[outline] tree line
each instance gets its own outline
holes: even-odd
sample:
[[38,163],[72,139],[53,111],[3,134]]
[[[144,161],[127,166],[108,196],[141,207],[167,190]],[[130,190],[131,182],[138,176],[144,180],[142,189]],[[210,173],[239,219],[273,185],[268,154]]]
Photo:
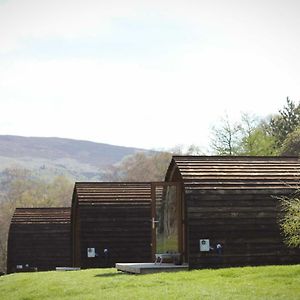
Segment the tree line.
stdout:
[[278,111],[275,115],[262,118],[245,113],[241,114],[241,120],[237,122],[232,123],[227,115],[221,119],[220,125],[212,129],[211,151],[215,154],[220,155],[246,155],[261,156],[296,155],[300,155],[300,105],[287,98],[284,107]]

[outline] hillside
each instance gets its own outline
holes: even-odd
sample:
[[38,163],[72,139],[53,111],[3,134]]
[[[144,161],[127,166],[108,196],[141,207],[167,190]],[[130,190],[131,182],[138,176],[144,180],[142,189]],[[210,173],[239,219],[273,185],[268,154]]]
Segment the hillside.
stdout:
[[162,273],[139,275],[132,275],[119,273],[114,269],[95,269],[65,272],[61,271],[13,274],[0,277],[0,299],[62,299],[89,299],[128,299],[132,300],[137,299],[206,299],[216,300],[271,299],[293,300],[299,299],[300,291],[300,265],[292,266],[278,266],[256,267],[233,268],[214,270],[201,270],[172,273]]
[[0,135],[0,172],[4,169],[9,167],[16,166],[31,169],[39,176],[47,178],[62,174],[77,180],[99,180],[104,171],[107,166],[114,164],[120,161],[126,156],[133,154],[138,151],[146,151],[141,149],[124,147],[86,141],[60,138],[32,137],[26,137],[6,135]]

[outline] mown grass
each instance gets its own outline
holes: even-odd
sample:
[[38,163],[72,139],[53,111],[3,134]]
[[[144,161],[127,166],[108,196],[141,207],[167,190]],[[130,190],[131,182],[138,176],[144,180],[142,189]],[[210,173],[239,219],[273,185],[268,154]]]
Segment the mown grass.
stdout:
[[291,300],[300,298],[300,265],[293,266],[277,266],[233,268],[214,270],[201,270],[172,273],[160,273],[144,275],[131,275],[120,273],[113,269],[95,269],[65,272],[46,272],[14,274],[0,277],[0,299],[24,300],[39,299],[88,299],[195,299],[278,299]]

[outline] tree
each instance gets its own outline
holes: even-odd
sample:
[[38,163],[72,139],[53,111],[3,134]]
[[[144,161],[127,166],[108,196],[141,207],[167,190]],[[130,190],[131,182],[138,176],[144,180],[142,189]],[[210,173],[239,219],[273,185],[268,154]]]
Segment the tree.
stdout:
[[63,176],[59,176],[49,183],[36,178],[33,175],[29,170],[18,168],[10,168],[12,169],[7,169],[2,172],[0,186],[2,192],[0,195],[0,271],[5,271],[6,267],[6,253],[8,233],[11,218],[16,207],[38,207],[61,206],[70,206],[73,188],[73,184]]
[[300,247],[300,200],[299,195],[295,195],[294,197],[288,198],[284,198],[281,200],[282,208],[284,215],[280,221],[280,226],[282,230],[284,237],[284,242],[290,247]]
[[199,147],[195,145],[190,145],[185,152],[182,146],[177,146],[167,151],[147,152],[138,152],[125,158],[118,165],[111,166],[107,169],[105,173],[104,180],[109,181],[138,181],[142,182],[147,181],[163,181],[165,176],[172,157],[172,155],[195,155],[195,154],[199,155],[201,151]]
[[259,121],[257,120],[249,123],[249,120],[242,124],[247,124],[246,131],[242,125],[243,130],[243,137],[242,137],[239,151],[241,155],[260,156],[269,156],[276,155],[278,152],[275,145],[275,139],[270,133],[268,125],[265,121],[261,120]]
[[258,119],[256,116],[248,114],[249,113],[243,113],[241,119],[242,120],[240,125],[241,133],[242,133],[241,142],[239,148],[240,148],[239,152],[241,152],[246,155],[254,155],[251,153],[254,153],[256,149],[256,140],[257,139],[253,138],[254,132],[257,129],[258,125]]
[[276,142],[276,145],[279,149],[282,145],[282,144],[289,134],[293,132],[300,124],[300,104],[297,105],[291,100],[287,97],[286,104],[282,110],[279,110],[279,115],[273,116],[270,121],[270,126],[271,132],[274,137]]
[[127,157],[119,164],[108,168],[105,176],[105,180],[110,181],[141,181],[139,182],[148,181],[160,181],[164,180],[164,177],[172,156],[172,153],[166,152],[159,152],[155,153],[147,154],[143,152],[139,152],[135,154]]
[[47,196],[47,203],[44,204],[47,206],[55,206],[62,207],[60,206],[69,207],[71,206],[71,201],[74,187],[74,183],[70,181],[67,177],[61,175],[54,178],[53,181],[47,184],[47,188],[45,196]]
[[298,126],[293,132],[289,133],[282,146],[280,152],[281,155],[300,155],[300,126]]
[[241,138],[241,127],[239,123],[231,123],[227,114],[225,117],[221,119],[221,123],[219,127],[213,127],[212,129],[213,137],[211,141],[211,147],[216,154],[221,155],[231,155],[229,156],[236,155],[238,152],[239,146]]
[[279,152],[275,142],[275,137],[272,135],[270,126],[268,121],[247,113],[243,113],[241,116],[241,120],[235,123],[230,122],[227,116],[221,120],[221,126],[213,128],[213,138],[211,142],[211,146],[214,152],[219,155],[238,155],[261,156],[268,156],[277,155]]
[[184,153],[187,155],[204,155],[204,154],[200,147],[196,145],[193,144],[188,147],[186,152]]
[[287,103],[279,113],[268,120],[267,118],[260,120],[256,117],[248,114],[243,114],[240,123],[241,134],[240,143],[236,148],[236,153],[243,155],[255,155],[269,156],[282,154],[285,155],[296,155],[300,152],[299,148],[300,144],[300,130],[294,133],[295,130],[300,127],[300,105],[297,105],[287,97]]

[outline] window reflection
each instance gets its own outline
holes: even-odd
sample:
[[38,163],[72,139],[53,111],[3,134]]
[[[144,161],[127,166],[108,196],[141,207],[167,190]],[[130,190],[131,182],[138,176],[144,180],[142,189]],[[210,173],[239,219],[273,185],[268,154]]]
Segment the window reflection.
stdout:
[[156,253],[170,253],[179,252],[178,245],[178,207],[176,199],[176,186],[168,186],[164,187],[157,187],[156,194],[156,219],[158,222],[156,228]]

